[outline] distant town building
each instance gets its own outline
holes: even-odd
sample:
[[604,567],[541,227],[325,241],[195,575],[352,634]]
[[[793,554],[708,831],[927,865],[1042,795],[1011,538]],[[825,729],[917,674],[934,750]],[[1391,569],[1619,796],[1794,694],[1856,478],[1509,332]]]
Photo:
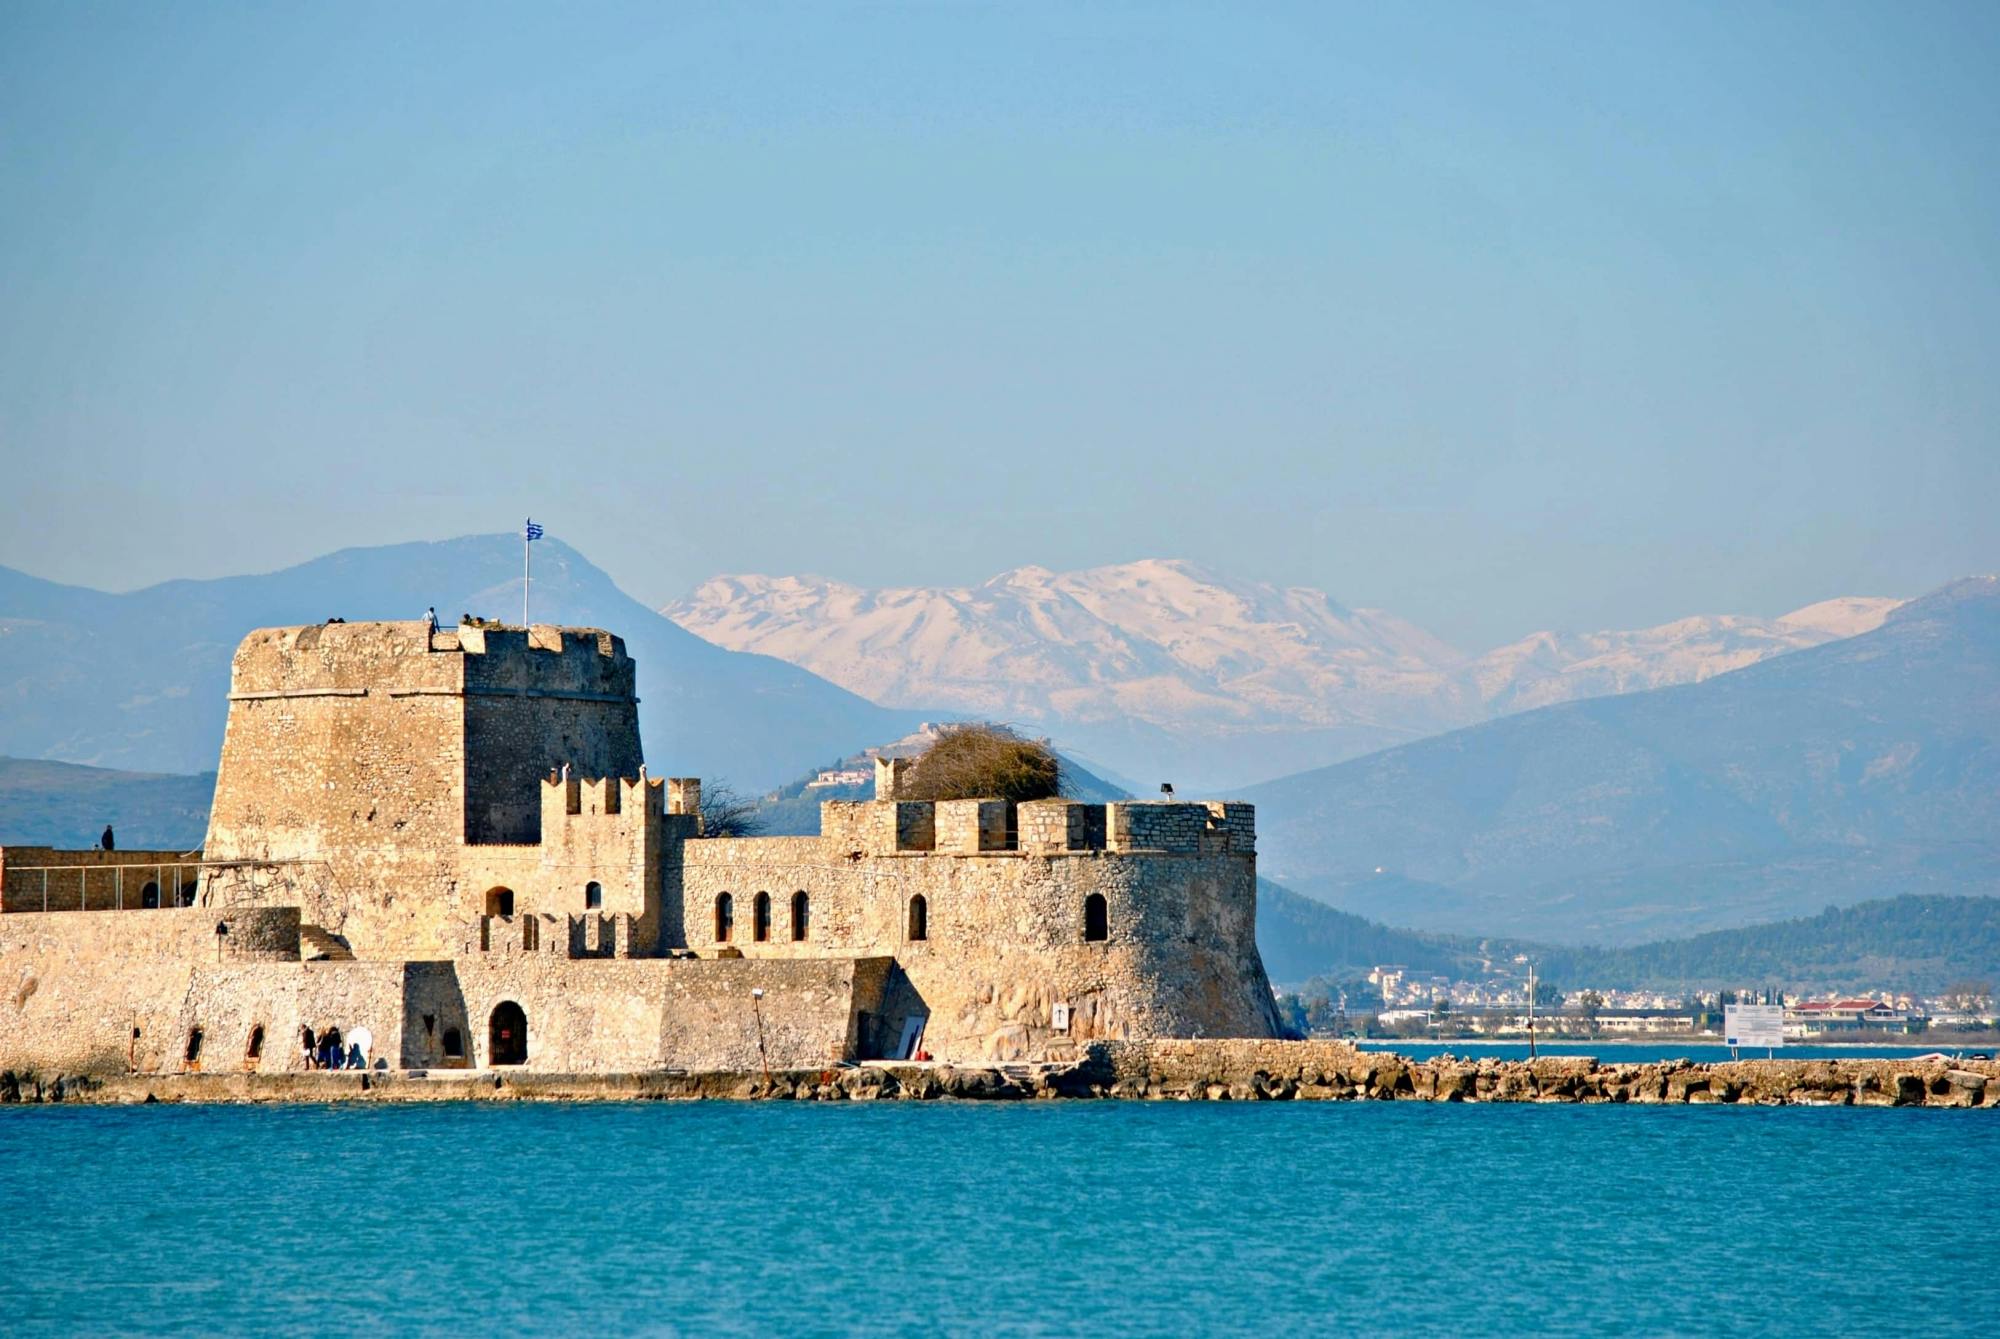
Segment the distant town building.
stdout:
[[872,779],[872,771],[863,768],[823,769],[807,784],[807,789],[837,787],[855,787],[869,784]]

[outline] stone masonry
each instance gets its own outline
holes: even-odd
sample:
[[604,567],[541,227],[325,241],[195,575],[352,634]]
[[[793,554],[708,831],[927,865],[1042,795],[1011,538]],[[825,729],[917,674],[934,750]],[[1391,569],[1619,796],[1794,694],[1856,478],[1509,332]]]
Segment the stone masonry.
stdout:
[[639,748],[632,664],[619,639],[598,629],[359,622],[256,630],[238,648],[208,841],[200,853],[0,850],[0,1069],[13,1075],[286,1074],[305,1068],[304,1034],[369,1035],[372,1073],[495,1069],[556,1074],[804,1069],[921,1052],[959,1062],[1073,1061],[1098,1041],[1275,1036],[1278,1021],[1255,943],[1254,815],[1244,804],[920,802],[897,799],[898,764],[883,764],[876,802],[826,804],[818,838],[705,838],[696,779],[648,777]]

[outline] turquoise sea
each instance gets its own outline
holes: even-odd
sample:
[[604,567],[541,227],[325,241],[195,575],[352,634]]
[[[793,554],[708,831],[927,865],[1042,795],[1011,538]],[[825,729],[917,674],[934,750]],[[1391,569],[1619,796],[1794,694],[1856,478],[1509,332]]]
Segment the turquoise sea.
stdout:
[[692,1104],[325,1107],[0,1108],[0,1330],[13,1336],[63,1333],[994,1334],[1946,1334],[1988,1330],[2000,1312],[2000,1279],[1988,1219],[2000,1196],[2000,1116],[1986,1111],[1102,1102],[1015,1104]]

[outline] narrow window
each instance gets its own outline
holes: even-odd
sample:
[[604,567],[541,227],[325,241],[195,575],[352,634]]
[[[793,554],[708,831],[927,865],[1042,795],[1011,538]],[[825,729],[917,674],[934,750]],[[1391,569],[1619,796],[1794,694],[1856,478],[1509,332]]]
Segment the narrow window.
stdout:
[[768,892],[759,891],[756,895],[753,905],[753,939],[757,942],[766,942],[770,939],[771,929],[771,900]]
[[260,1060],[265,1037],[265,1027],[261,1024],[256,1024],[251,1030],[246,1051],[246,1058],[253,1061]]
[[442,1037],[443,1055],[449,1059],[463,1059],[465,1054],[461,1031],[454,1027],[449,1027],[444,1030]]
[[1108,911],[1106,901],[1102,894],[1092,893],[1086,899],[1084,911],[1084,940],[1092,942],[1108,941]]
[[714,940],[719,943],[729,943],[733,929],[733,900],[731,894],[725,891],[717,896],[714,907]]
[[160,907],[160,888],[158,882],[148,881],[143,887],[141,895],[142,908],[153,909]]
[[806,891],[800,890],[794,893],[791,900],[791,934],[793,942],[802,942],[808,938],[810,925],[810,910],[809,897]]
[[586,883],[585,892],[586,909],[591,910],[601,909],[603,902],[603,889],[601,883],[594,881]]
[[923,941],[928,939],[928,910],[925,895],[913,895],[909,902],[907,936],[910,941]]
[[185,1051],[185,1061],[191,1065],[197,1064],[200,1058],[203,1040],[203,1030],[198,1026],[190,1030]]

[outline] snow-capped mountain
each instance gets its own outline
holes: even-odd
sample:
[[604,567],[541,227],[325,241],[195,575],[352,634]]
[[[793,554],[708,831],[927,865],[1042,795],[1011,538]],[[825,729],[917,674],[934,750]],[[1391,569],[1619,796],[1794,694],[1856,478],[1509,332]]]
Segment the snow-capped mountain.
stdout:
[[720,575],[661,611],[685,628],[728,649],[766,654],[801,666],[882,705],[952,710],[1044,728],[1099,762],[1135,775],[1175,775],[1192,784],[1230,784],[1333,761],[1526,708],[1579,698],[1701,680],[1769,656],[1873,629],[1897,601],[1837,599],[1773,620],[1734,616],[1692,618],[1638,632],[1540,633],[1474,658],[1385,611],[1345,607],[1317,589],[1236,581],[1181,560],[1147,560],[1067,573],[1026,566],[973,587],[870,590],[809,576]]
[[1732,615],[1690,617],[1638,631],[1581,633],[1539,632],[1476,658],[1461,675],[1491,717],[1572,700],[1701,681],[1784,652],[1814,646],[1875,630],[1901,600],[1847,596],[1821,602],[1772,620]]

